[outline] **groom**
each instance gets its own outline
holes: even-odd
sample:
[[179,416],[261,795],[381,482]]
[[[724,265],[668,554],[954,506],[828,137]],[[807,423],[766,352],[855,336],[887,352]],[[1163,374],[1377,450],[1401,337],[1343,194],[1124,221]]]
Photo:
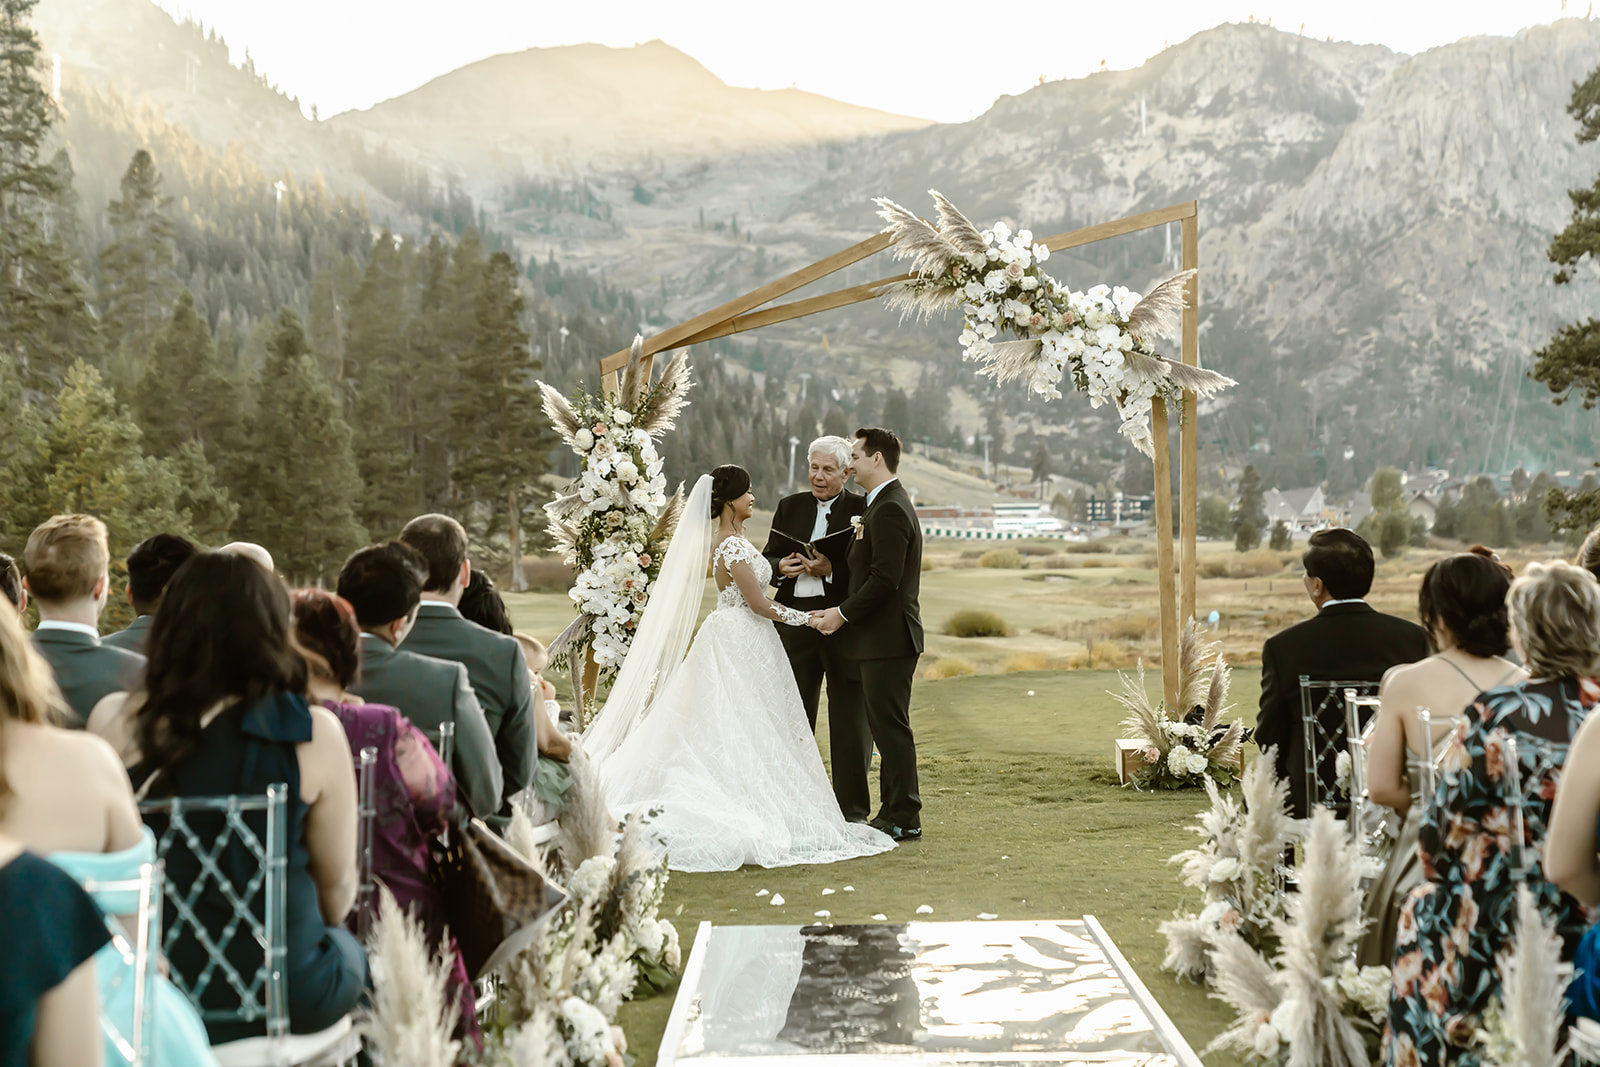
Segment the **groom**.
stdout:
[[913,675],[924,644],[918,600],[921,569],[922,537],[912,502],[896,476],[902,444],[892,430],[865,427],[856,431],[851,466],[856,482],[866,491],[866,508],[848,553],[849,594],[841,605],[814,614],[816,628],[830,635],[849,625],[840,639],[860,670],[862,699],[870,732],[880,756],[880,810],[870,824],[898,841],[919,840],[922,836],[915,747],[909,714]]

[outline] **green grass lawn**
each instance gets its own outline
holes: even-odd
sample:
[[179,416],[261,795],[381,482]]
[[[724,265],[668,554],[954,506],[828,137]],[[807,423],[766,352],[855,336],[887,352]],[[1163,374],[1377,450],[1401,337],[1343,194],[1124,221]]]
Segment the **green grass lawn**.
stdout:
[[[1229,1022],[1227,1011],[1197,986],[1182,984],[1159,969],[1165,943],[1156,926],[1184,901],[1184,892],[1166,858],[1197,840],[1186,828],[1206,802],[1199,790],[1147,795],[1117,786],[1112,757],[1120,716],[1106,690],[1117,683],[1114,671],[1051,671],[986,675],[916,683],[912,716],[918,740],[925,839],[889,854],[831,865],[672,876],[662,913],[677,924],[687,949],[701,920],[722,924],[800,924],[814,922],[816,910],[829,910],[833,922],[870,922],[876,913],[895,921],[912,920],[919,905],[932,906],[932,920],[969,920],[984,912],[1006,919],[1058,919],[1094,913],[1197,1051]],[[670,993],[627,1004],[621,1020],[641,1067],[652,1066],[672,1002]],[[1246,719],[1253,720],[1260,679],[1257,670],[1235,670],[1233,698]],[[763,888],[786,899],[780,907],[755,894]],[[1233,1065],[1238,1059],[1221,1055],[1210,1062]],[[1147,679],[1155,692],[1159,675]]]

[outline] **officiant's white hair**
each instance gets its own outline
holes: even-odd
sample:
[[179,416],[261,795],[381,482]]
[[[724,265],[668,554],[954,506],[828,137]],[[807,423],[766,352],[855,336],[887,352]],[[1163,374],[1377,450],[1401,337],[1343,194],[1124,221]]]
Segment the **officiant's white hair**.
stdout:
[[832,435],[824,435],[814,440],[810,445],[807,451],[807,457],[820,452],[834,457],[841,471],[850,465],[851,457],[851,444],[843,438]]

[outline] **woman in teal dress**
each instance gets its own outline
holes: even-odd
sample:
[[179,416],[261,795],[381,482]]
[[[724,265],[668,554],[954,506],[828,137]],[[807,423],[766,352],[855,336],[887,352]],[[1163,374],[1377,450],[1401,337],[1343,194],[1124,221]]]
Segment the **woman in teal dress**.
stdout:
[[[1542,861],[1551,813],[1572,738],[1600,696],[1590,679],[1600,667],[1600,587],[1590,573],[1563,563],[1533,564],[1512,587],[1509,600],[1513,636],[1532,679],[1480,693],[1452,739],[1441,777],[1420,824],[1419,845],[1425,881],[1406,899],[1397,929],[1388,1022],[1383,1041],[1383,1064],[1406,1067],[1458,1064],[1475,1067],[1482,1059],[1474,1037],[1484,1010],[1499,991],[1497,957],[1513,940],[1518,880],[1531,890],[1542,912],[1553,920],[1569,960],[1591,918],[1583,905],[1547,878]],[[1515,850],[1509,836],[1514,826],[1508,741],[1514,740],[1521,787],[1523,835]]]

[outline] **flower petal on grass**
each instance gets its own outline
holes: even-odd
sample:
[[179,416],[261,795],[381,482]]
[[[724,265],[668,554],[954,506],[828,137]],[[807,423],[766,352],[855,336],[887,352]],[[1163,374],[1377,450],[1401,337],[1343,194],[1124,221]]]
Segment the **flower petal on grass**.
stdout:
[[887,921],[887,916],[881,913],[872,915],[873,920],[878,921]]
[[848,885],[843,887],[843,892],[854,892],[856,887]]
[[821,890],[821,895],[833,895],[835,892],[835,890],[831,888],[825,888]]
[[765,889],[762,889],[757,891],[755,895],[758,897],[766,896],[769,895],[769,890]]
[[933,913],[933,908],[930,906],[925,904],[918,906],[915,913],[920,915]]
[[980,920],[993,920],[998,918],[997,914],[989,913],[980,913],[976,916]]
[[814,917],[821,918],[827,918],[831,916],[831,912],[827,910],[821,910],[814,912]]
[[784,898],[778,894],[773,894],[768,904],[775,906],[780,906],[784,904]]

